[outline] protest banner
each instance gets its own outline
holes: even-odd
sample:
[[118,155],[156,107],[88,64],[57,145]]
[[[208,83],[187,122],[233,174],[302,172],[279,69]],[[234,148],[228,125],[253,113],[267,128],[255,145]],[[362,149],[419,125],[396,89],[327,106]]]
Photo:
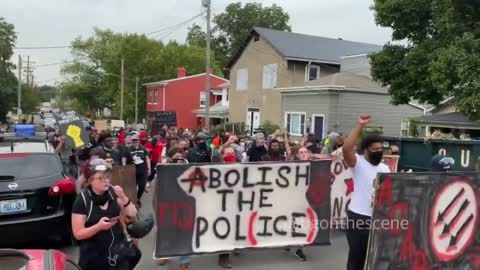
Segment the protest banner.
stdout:
[[96,128],[98,132],[105,131],[107,131],[109,129],[108,124],[108,120],[95,120],[94,125],[95,123],[95,128]]
[[[342,149],[339,149],[332,154],[334,158],[331,164],[331,170],[334,180],[332,184],[331,199],[332,226],[340,228],[346,224],[347,218],[347,213],[352,194],[354,190],[354,183],[351,170],[345,162],[343,158]],[[386,155],[382,161],[389,167],[391,172],[397,172],[399,157],[400,156]]]
[[248,248],[260,248],[330,244],[330,160],[314,162],[250,163],[204,165],[196,164],[163,164],[157,166],[158,180],[155,189],[155,209],[157,232],[154,258],[160,258],[183,255],[222,252]]
[[72,111],[68,111],[60,113],[54,115],[57,124],[62,135],[66,136],[66,146],[69,148],[81,148],[85,146],[89,143],[89,137],[79,115]]
[[130,199],[132,203],[137,204],[137,197],[136,172],[136,168],[134,164],[130,164],[125,166],[112,166],[112,174],[111,185],[117,185],[121,186],[124,191],[125,195]]
[[391,269],[438,269],[442,270],[471,269],[480,269],[480,245],[479,210],[480,179],[478,174],[460,173],[443,174],[425,173],[383,174],[377,178],[377,189],[373,212],[368,255],[366,269],[384,270]]

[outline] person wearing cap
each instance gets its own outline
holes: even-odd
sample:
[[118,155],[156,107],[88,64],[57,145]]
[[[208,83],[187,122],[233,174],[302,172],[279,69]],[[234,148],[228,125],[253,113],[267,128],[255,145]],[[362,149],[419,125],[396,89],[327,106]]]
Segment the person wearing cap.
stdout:
[[187,158],[190,163],[211,163],[211,151],[208,146],[207,143],[207,137],[205,133],[201,132],[199,132],[197,136],[196,144],[194,148],[190,151]]
[[455,161],[453,158],[438,154],[432,157],[432,172],[447,172],[452,171],[454,164],[455,166]]
[[262,161],[263,156],[268,154],[268,148],[265,143],[265,138],[263,133],[258,133],[254,135],[255,140],[250,148],[247,152],[248,160],[250,162],[258,162]]
[[139,137],[136,133],[132,137],[132,145],[128,148],[128,152],[130,157],[132,161],[136,166],[136,173],[137,195],[137,203],[140,208],[141,206],[141,199],[145,191],[148,176],[151,174],[151,162],[149,157],[149,153],[147,149],[139,143]]
[[137,217],[137,210],[125,194],[123,190],[120,186],[110,186],[111,172],[108,164],[105,160],[96,158],[90,161],[86,166],[84,171],[84,175],[87,181],[87,187],[77,196],[72,208],[72,231],[75,238],[80,241],[80,251],[79,266],[84,270],[111,269],[134,269],[141,257],[140,251],[133,243],[127,239],[119,222],[120,212],[122,211],[129,217]]

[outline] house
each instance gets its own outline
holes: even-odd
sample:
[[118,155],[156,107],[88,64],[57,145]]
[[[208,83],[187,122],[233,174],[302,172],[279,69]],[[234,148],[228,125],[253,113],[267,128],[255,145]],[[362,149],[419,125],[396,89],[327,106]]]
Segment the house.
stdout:
[[[210,103],[210,108],[209,115],[211,119],[211,125],[214,126],[222,124],[228,122],[229,112],[229,99],[230,83],[229,81],[215,87],[212,87],[211,93],[214,97],[214,101]],[[198,118],[205,118],[206,112],[206,108],[202,103],[202,107],[192,112],[197,115]]]
[[373,119],[369,126],[380,128],[384,136],[400,136],[402,132],[402,121],[408,118],[422,116],[424,111],[420,106],[406,105],[395,106],[390,104],[391,98],[387,89],[367,77],[343,71],[307,83],[307,85],[299,87],[290,87],[277,89],[283,97],[282,110],[284,122],[281,124],[294,136],[303,136],[309,133],[315,134],[317,138],[322,139],[331,131],[347,135],[355,127],[358,117],[361,113],[369,113]]
[[343,40],[273,30],[262,28],[254,28],[249,35],[241,49],[234,55],[229,63],[231,83],[229,121],[238,123],[242,122],[249,126],[251,130],[258,128],[261,123],[268,121],[279,125],[283,122],[282,105],[282,96],[276,88],[303,86],[308,82],[317,80],[339,72],[342,56],[366,53],[380,50],[382,46]]
[[[147,88],[146,97],[147,125],[150,130],[156,130],[164,124],[174,125],[180,128],[187,128],[191,129],[205,126],[205,119],[201,116],[196,115],[194,111],[206,106],[206,94],[205,90],[206,80],[206,73],[187,76],[187,70],[183,67],[177,68],[177,78],[168,80],[148,83],[144,84]],[[221,101],[222,96],[218,94],[216,89],[221,85],[229,81],[216,75],[211,74],[211,84],[212,90],[210,96],[210,104],[216,104]],[[173,118],[163,118],[157,116],[164,115],[173,116]],[[210,125],[216,124],[216,120],[212,119]],[[168,120],[167,122],[163,122],[162,118]]]

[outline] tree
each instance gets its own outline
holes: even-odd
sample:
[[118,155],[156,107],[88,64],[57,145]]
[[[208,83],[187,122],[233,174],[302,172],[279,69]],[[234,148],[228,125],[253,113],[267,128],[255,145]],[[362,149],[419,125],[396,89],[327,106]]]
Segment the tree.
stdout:
[[22,101],[21,105],[23,114],[30,114],[38,112],[37,108],[41,101],[41,97],[40,93],[37,89],[25,84],[22,84]]
[[59,93],[58,89],[56,87],[47,85],[43,85],[38,88],[38,91],[41,97],[41,101],[44,102],[48,102],[52,99],[56,97]]
[[[213,21],[215,25],[212,31],[212,48],[215,53],[215,58],[222,68],[225,69],[229,60],[235,52],[245,45],[244,42],[251,30],[255,27],[261,27],[284,31],[291,31],[291,27],[289,24],[289,17],[288,13],[284,12],[283,8],[275,4],[263,7],[261,3],[246,3],[243,7],[241,2],[229,4],[223,13],[214,16]],[[187,43],[192,45],[203,46],[205,44],[206,34],[201,29],[199,25],[194,25],[190,30],[187,37]]]
[[393,104],[406,104],[413,100],[428,104],[437,105],[443,100],[449,97],[454,97],[453,101],[459,111],[464,113],[473,119],[480,119],[480,68],[480,33],[479,29],[480,21],[480,2],[476,0],[406,0],[402,1],[390,0],[376,0],[373,7],[377,24],[384,27],[391,27],[393,31],[392,37],[393,41],[403,41],[407,45],[389,43],[384,46],[383,50],[370,56],[372,61],[372,74],[373,78],[389,88]]
[[15,66],[11,63],[9,61],[13,54],[13,49],[16,38],[16,36],[13,25],[8,23],[2,18],[0,16],[0,122],[5,122],[7,112],[13,108],[16,104],[17,90],[17,79],[12,71]]
[[198,24],[194,24],[191,28],[190,26],[187,36],[186,41],[187,45],[191,46],[195,46],[203,48],[206,48],[206,39],[207,35],[206,34],[201,28]]
[[[156,81],[170,79],[176,77],[176,67],[185,66],[189,74],[205,73],[205,54],[203,49],[199,47],[180,44],[173,42],[164,45],[161,41],[150,39],[144,35],[115,33],[109,30],[95,29],[95,35],[86,39],[77,38],[72,43],[72,53],[75,58],[74,62],[62,67],[62,72],[70,78],[61,85],[63,99],[71,99],[79,113],[94,112],[105,107],[112,109],[117,118],[120,116],[120,79],[121,59],[124,58],[125,76],[124,99],[124,119],[133,123],[135,112],[135,78],[138,77],[140,82],[139,97],[139,119],[143,118],[145,114],[145,88],[140,84]],[[214,71],[220,70],[214,61],[212,65]]]

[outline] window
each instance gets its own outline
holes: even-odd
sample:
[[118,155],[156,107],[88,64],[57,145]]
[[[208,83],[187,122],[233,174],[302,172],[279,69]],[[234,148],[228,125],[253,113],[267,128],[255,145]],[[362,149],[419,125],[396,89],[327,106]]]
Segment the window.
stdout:
[[320,66],[316,65],[308,65],[306,77],[307,81],[311,81],[319,79],[320,75]]
[[276,86],[277,74],[277,64],[268,64],[270,65],[265,65],[263,69],[263,89],[272,89]]
[[206,107],[207,100],[206,97],[206,93],[204,92],[200,92],[200,107]]
[[401,123],[401,136],[409,136],[410,121],[407,120],[403,120]]
[[305,127],[306,113],[295,113],[291,112],[293,113],[286,113],[286,127],[288,131],[291,135],[298,136],[303,136],[305,133]]
[[153,103],[158,104],[159,100],[159,91],[160,90],[156,89],[154,91],[154,98]]
[[248,70],[246,67],[245,69],[241,69],[237,70],[237,83],[236,81],[237,87],[237,91],[241,91],[249,89],[248,88]]
[[153,91],[154,90],[150,89],[148,91],[148,103],[153,103]]

